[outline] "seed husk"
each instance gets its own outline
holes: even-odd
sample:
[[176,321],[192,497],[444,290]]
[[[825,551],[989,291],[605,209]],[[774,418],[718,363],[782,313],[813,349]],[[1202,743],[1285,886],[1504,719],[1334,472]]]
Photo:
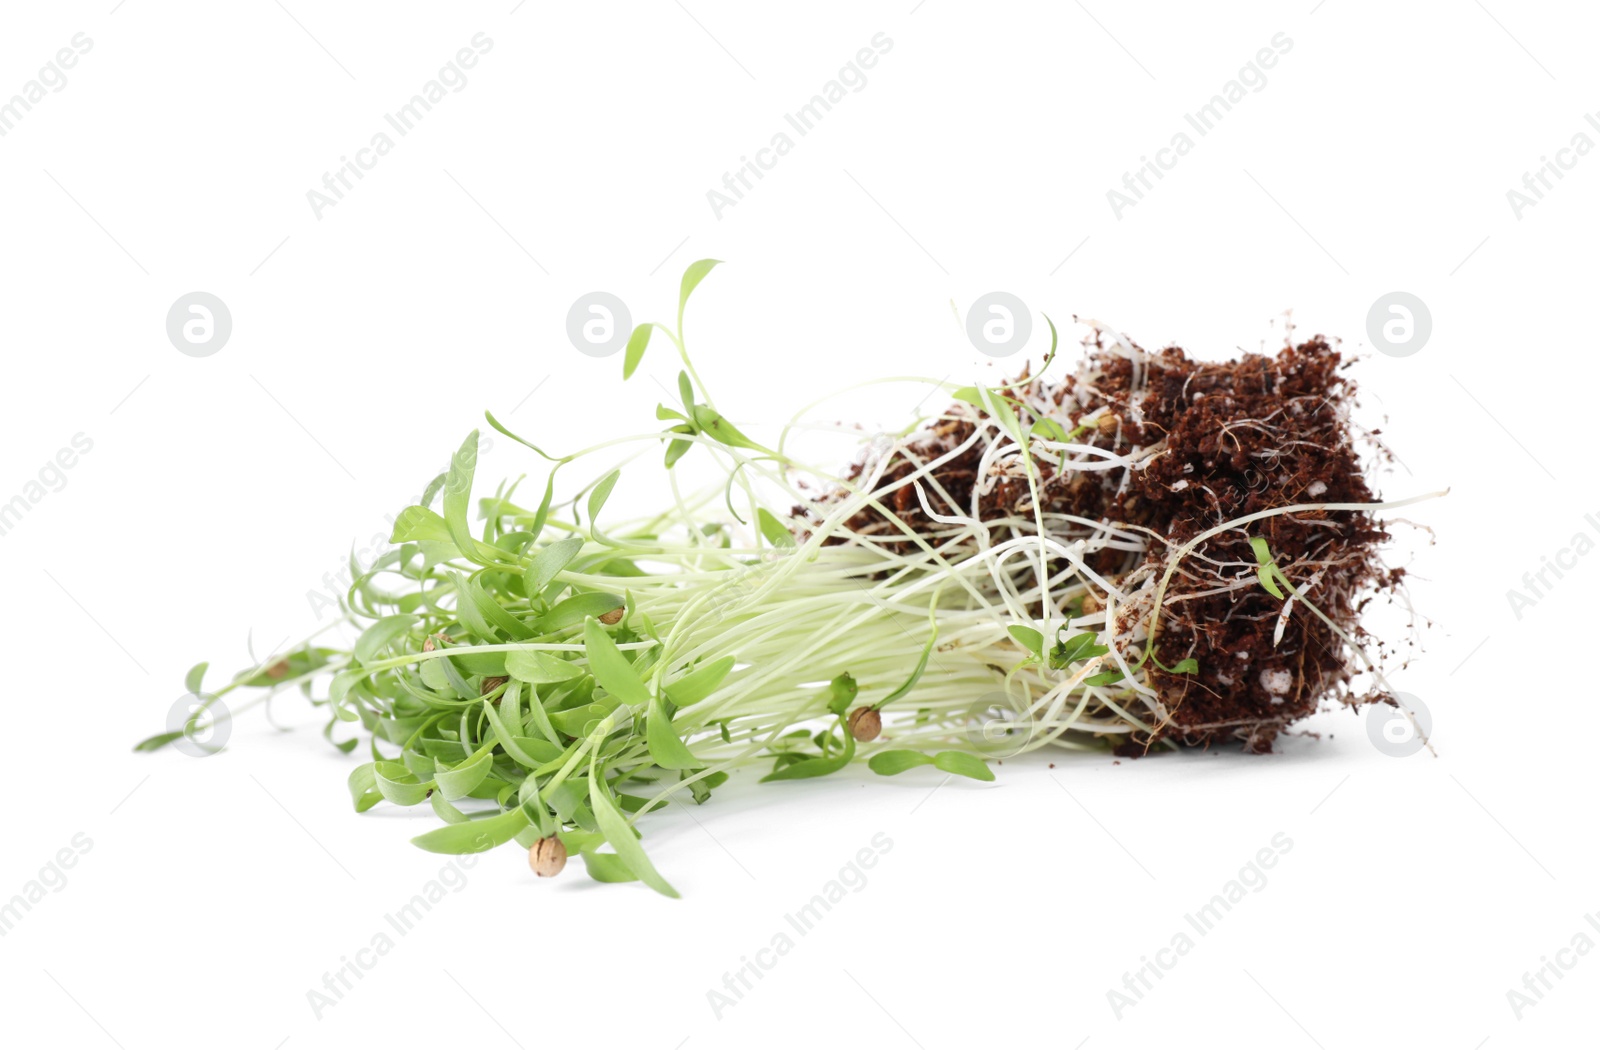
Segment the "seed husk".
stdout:
[[551,836],[537,840],[529,850],[529,859],[530,867],[536,875],[542,878],[554,877],[562,871],[566,863],[568,855],[565,846],[558,836]]
[[880,712],[869,706],[861,706],[852,711],[848,717],[848,727],[854,739],[860,742],[869,742],[878,738],[881,733],[882,723]]

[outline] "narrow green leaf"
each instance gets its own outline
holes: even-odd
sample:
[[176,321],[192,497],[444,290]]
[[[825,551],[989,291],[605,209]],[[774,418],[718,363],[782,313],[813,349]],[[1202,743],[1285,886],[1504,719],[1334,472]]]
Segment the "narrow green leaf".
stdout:
[[432,785],[422,781],[404,765],[397,762],[381,761],[374,764],[375,784],[385,799],[399,806],[411,806],[423,801]]
[[347,783],[356,812],[366,812],[383,799],[382,793],[378,790],[374,763],[368,762],[353,770],[347,779]]
[[896,749],[878,752],[869,759],[868,766],[875,773],[887,776],[892,776],[920,766],[933,764],[935,758],[913,750]]
[[572,536],[547,544],[534,557],[524,573],[525,590],[530,598],[541,593],[555,578],[580,552],[585,542],[581,536]]
[[662,768],[676,770],[694,769],[706,765],[697,759],[678,736],[660,698],[651,698],[646,725],[646,741],[653,761]]
[[429,852],[445,854],[460,854],[479,853],[512,840],[524,828],[531,824],[531,819],[520,805],[514,809],[491,818],[472,820],[463,824],[452,824],[425,833],[412,839],[413,844]]
[[468,519],[471,492],[478,456],[479,431],[473,430],[452,458],[443,495],[443,517],[452,540],[463,555],[476,560],[477,542],[470,530]]
[[1267,540],[1260,537],[1254,537],[1249,540],[1258,565],[1257,575],[1261,586],[1272,596],[1281,600],[1285,597],[1275,582],[1275,577],[1281,574],[1272,556]]
[[881,709],[890,703],[900,699],[908,694],[917,684],[925,671],[938,636],[936,627],[930,632],[930,636],[921,653],[918,663],[908,678],[902,685],[887,696],[873,705],[875,709]]
[[396,519],[390,538],[391,543],[431,542],[436,543],[453,543],[454,539],[445,520],[438,514],[424,506],[414,505],[404,509]]
[[597,882],[606,883],[623,883],[639,881],[639,876],[635,875],[623,859],[613,853],[604,853],[591,850],[584,850],[579,854],[582,858],[589,876]]
[[638,673],[597,620],[591,618],[585,621],[584,638],[586,654],[591,672],[599,684],[609,693],[624,703],[631,705],[647,704],[651,699],[650,692]]
[[591,530],[596,523],[600,511],[609,497],[620,475],[620,469],[614,469],[608,474],[591,490],[588,500],[588,514]]
[[690,264],[684,272],[680,286],[680,300],[678,314],[678,325],[680,337],[682,333],[682,320],[686,304],[691,294],[699,284],[721,260],[711,259],[703,259]]
[[438,769],[435,773],[435,780],[438,790],[448,801],[467,796],[481,785],[493,767],[493,752],[486,751],[451,770]]
[[814,778],[831,774],[844,768],[853,759],[856,750],[854,737],[846,731],[844,748],[840,754],[827,758],[820,757],[805,759],[786,766],[760,779],[762,783],[779,781]]
[[644,323],[636,326],[630,336],[625,348],[623,375],[625,382],[635,372],[643,357],[651,338],[653,327],[652,323]]
[[794,547],[796,543],[794,537],[788,528],[781,523],[776,517],[763,507],[758,509],[758,522],[761,533],[773,547],[781,548],[786,547]]
[[209,662],[199,662],[187,672],[184,682],[186,693],[199,694],[202,687],[204,676],[209,666]]
[[982,781],[993,781],[995,777],[993,771],[981,760],[975,756],[960,751],[943,751],[936,754],[932,761],[934,766],[941,771]]
[[1008,632],[1010,636],[1035,656],[1042,659],[1044,638],[1041,632],[1031,627],[1020,624],[1013,624],[1008,626]]
[[588,617],[598,617],[625,605],[624,599],[616,595],[603,592],[586,592],[566,598],[530,625],[539,634],[555,633],[580,624]]
[[667,696],[675,706],[681,709],[700,702],[708,697],[716,690],[731,671],[735,663],[735,657],[729,656],[713,662],[707,663],[684,675],[666,687]]
[[569,681],[585,673],[583,667],[575,662],[563,659],[551,653],[540,650],[517,650],[506,654],[505,666],[508,674],[521,681],[532,684],[548,684]]
[[1200,670],[1198,660],[1191,656],[1180,661],[1171,669],[1170,673],[1177,674],[1198,674]]
[[1112,670],[1092,675],[1083,680],[1083,684],[1089,686],[1100,686],[1113,684],[1124,679],[1124,673],[1120,670]]
[[674,466],[677,461],[692,448],[693,442],[686,439],[675,439],[669,443],[664,456],[664,466],[669,469]]
[[377,660],[385,648],[398,638],[406,634],[419,619],[413,615],[398,614],[381,618],[368,627],[357,640],[352,650],[355,660],[361,664],[368,664]]
[[596,764],[596,754],[591,752],[589,800],[592,812],[599,829],[622,862],[647,885],[666,896],[676,898],[680,895],[654,868],[631,827],[619,811]]
[[704,404],[693,406],[694,421],[704,434],[730,447],[746,448],[764,452],[764,448],[754,442],[718,413]]

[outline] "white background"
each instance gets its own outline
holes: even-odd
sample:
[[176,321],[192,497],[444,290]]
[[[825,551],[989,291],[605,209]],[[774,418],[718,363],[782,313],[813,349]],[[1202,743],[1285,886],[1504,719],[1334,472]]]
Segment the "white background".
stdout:
[[[1586,956],[1519,1021],[1505,994],[1584,929],[1600,867],[1586,798],[1593,792],[1592,556],[1517,618],[1505,593],[1593,524],[1592,294],[1600,159],[1585,157],[1520,218],[1505,196],[1600,109],[1592,13],[1579,4],[1313,2],[1198,4],[737,4],[720,2],[372,4],[99,2],[7,6],[0,42],[0,97],[19,89],[80,31],[93,48],[0,142],[6,383],[0,431],[0,502],[15,496],[79,432],[94,446],[0,543],[6,565],[6,809],[0,899],[19,892],[80,832],[93,847],[0,941],[0,1022],[9,1045],[313,1047],[402,1038],[415,1045],[537,1046],[555,1037],[643,1047],[782,1045],[1145,1047],[1163,1045],[1534,1047],[1591,1039],[1600,957]],[[442,866],[405,840],[434,822],[425,811],[350,812],[343,781],[354,761],[325,746],[303,705],[281,704],[285,735],[246,718],[221,756],[136,755],[202,657],[226,672],[319,622],[306,596],[418,492],[486,409],[560,450],[641,429],[676,371],[658,347],[634,381],[568,345],[564,315],[577,294],[605,288],[643,319],[669,320],[682,267],[703,256],[726,260],[690,305],[691,349],[729,415],[758,429],[829,391],[876,376],[992,377],[950,312],[999,287],[1058,319],[1101,317],[1149,347],[1176,342],[1207,358],[1270,344],[1282,311],[1363,356],[1364,411],[1403,460],[1380,484],[1389,498],[1451,487],[1397,535],[1425,630],[1398,683],[1432,711],[1438,756],[1385,757],[1353,714],[1323,714],[1269,758],[1211,754],[1009,761],[993,786],[851,773],[818,783],[728,788],[691,816],[676,807],[647,821],[647,845],[683,900],[567,877],[536,882],[515,850],[497,851],[320,1020],[306,998]],[[719,1020],[706,997],[880,831],[894,844],[855,892]],[[1119,1020],[1106,997],[1280,831],[1294,844],[1255,892]],[[316,217],[305,196],[480,31],[493,49],[340,203]],[[1105,196],[1281,31],[1293,49],[1138,205],[1116,216]],[[706,195],[881,31],[893,49],[741,202],[716,217]],[[1376,297],[1401,289],[1431,307],[1432,339],[1405,359],[1370,352],[1364,320]],[[164,333],[169,305],[197,288],[226,300],[234,333],[215,357],[181,356]],[[837,418],[901,428],[923,392],[908,386],[846,400]],[[502,440],[478,472],[489,481],[537,467]]]

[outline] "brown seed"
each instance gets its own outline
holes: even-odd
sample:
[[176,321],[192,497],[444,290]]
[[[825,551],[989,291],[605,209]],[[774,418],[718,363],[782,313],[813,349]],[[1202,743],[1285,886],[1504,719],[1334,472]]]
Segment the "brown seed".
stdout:
[[542,878],[557,876],[563,869],[567,860],[567,849],[556,835],[537,840],[529,850],[529,865],[536,875]]
[[614,625],[623,619],[624,612],[624,608],[617,608],[604,613],[599,618],[600,622],[607,625]]
[[869,742],[878,738],[881,732],[882,724],[880,713],[869,706],[861,706],[851,712],[848,718],[848,727],[855,740],[862,742]]
[[1096,425],[1101,433],[1105,434],[1109,434],[1116,430],[1120,422],[1119,418],[1113,413],[1108,412],[1101,415],[1096,421]]
[[481,685],[480,694],[487,695],[507,683],[508,679],[502,676],[484,678]]
[[1086,616],[1100,611],[1102,607],[1101,603],[1097,596],[1092,592],[1086,592],[1083,597],[1081,604],[1082,614]]
[[289,665],[287,659],[281,659],[264,669],[265,673],[270,679],[277,680],[284,678],[287,674],[289,670]]
[[433,652],[437,647],[436,636],[430,635],[426,637],[422,648],[423,652]]

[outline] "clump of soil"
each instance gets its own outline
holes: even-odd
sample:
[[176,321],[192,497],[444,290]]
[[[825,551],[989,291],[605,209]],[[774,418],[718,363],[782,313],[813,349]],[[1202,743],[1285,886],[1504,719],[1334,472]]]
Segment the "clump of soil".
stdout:
[[[1078,372],[1054,382],[1023,377],[1010,390],[1024,429],[1047,417],[1074,435],[1071,440],[1131,458],[1131,466],[1112,470],[1058,470],[1053,456],[1035,458],[1042,511],[1105,522],[1148,538],[1143,550],[1099,549],[1088,564],[1129,596],[1106,629],[1130,661],[1138,657],[1158,611],[1156,658],[1168,668],[1191,656],[1199,663],[1199,674],[1170,674],[1148,664],[1144,683],[1156,692],[1151,731],[1128,734],[1117,753],[1138,756],[1160,739],[1197,747],[1234,739],[1250,751],[1267,752],[1281,730],[1335,696],[1352,704],[1353,657],[1334,629],[1297,601],[1274,640],[1286,603],[1261,587],[1250,537],[1265,537],[1277,564],[1305,597],[1353,640],[1367,639],[1358,617],[1373,595],[1398,587],[1403,570],[1384,568],[1376,553],[1389,535],[1366,511],[1317,509],[1272,515],[1209,538],[1180,562],[1157,611],[1148,584],[1162,576],[1177,548],[1207,530],[1245,515],[1300,504],[1374,502],[1348,415],[1356,394],[1340,352],[1319,335],[1270,355],[1249,353],[1226,363],[1197,362],[1175,347],[1152,354],[1097,333]],[[991,441],[978,439],[932,473],[954,511],[991,522],[1034,519],[1029,487],[1020,459],[981,461]],[[935,427],[890,454],[880,486],[963,446],[979,428],[996,429],[988,414],[965,403],[953,406]],[[890,494],[887,503],[901,523],[930,538],[950,532],[926,513],[909,485]],[[898,524],[869,509],[849,522],[851,530],[887,544],[906,542]],[[1091,592],[1085,612],[1104,602]]]

